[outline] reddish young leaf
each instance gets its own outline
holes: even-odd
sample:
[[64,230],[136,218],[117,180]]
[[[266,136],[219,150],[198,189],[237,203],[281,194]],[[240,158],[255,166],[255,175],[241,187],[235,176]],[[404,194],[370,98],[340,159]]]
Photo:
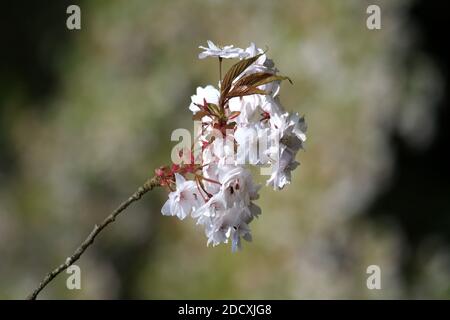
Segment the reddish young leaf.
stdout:
[[242,60],[233,65],[228,71],[225,75],[221,84],[221,98],[223,102],[227,92],[231,89],[232,83],[236,78],[252,64],[263,54],[259,54],[255,56],[247,59]]

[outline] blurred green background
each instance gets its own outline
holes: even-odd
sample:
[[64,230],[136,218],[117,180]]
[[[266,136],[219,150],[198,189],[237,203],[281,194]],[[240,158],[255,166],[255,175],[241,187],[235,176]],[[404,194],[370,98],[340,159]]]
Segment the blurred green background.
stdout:
[[[2,7],[2,37],[0,89],[0,299],[25,298],[48,271],[66,259],[96,224],[152,174],[154,168],[170,161],[171,130],[182,127],[191,129],[190,98],[197,86],[217,83],[217,63],[214,59],[198,60],[199,47],[207,40],[246,48],[252,40],[260,47],[267,47],[279,70],[293,80],[295,85],[283,84],[281,100],[286,108],[305,115],[309,126],[306,151],[299,154],[301,165],[293,174],[293,183],[280,193],[264,187],[258,202],[264,214],[251,224],[254,243],[244,243],[244,250],[233,255],[228,245],[208,249],[203,232],[192,220],[182,221],[162,216],[159,211],[167,195],[163,190],[154,191],[125,212],[95,243],[78,262],[82,272],[82,290],[66,290],[67,274],[62,274],[41,293],[40,298],[94,299],[120,298],[159,299],[240,298],[249,299],[450,298],[450,226],[448,134],[448,48],[443,33],[447,25],[445,0],[428,3],[424,1],[311,1],[183,1],[53,1],[6,1]],[[74,2],[81,6],[81,31],[66,30],[66,7]],[[366,28],[367,5],[379,4],[382,11],[382,30],[371,31]],[[368,290],[366,268],[373,263],[382,267],[382,290]]]

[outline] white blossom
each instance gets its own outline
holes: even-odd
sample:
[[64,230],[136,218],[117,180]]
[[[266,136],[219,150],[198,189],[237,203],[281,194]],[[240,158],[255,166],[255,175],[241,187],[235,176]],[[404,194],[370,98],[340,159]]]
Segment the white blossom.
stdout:
[[306,140],[306,136],[305,133],[307,128],[303,117],[299,117],[297,113],[292,114],[286,113],[280,116],[274,115],[270,120],[270,124],[272,128],[272,141],[278,139],[278,143],[268,149],[267,154],[271,160],[272,170],[271,176],[267,182],[267,184],[278,190],[282,188],[291,181],[291,173],[299,164],[295,159],[296,153],[303,148],[303,144]]
[[163,206],[161,211],[163,215],[172,216],[176,216],[180,219],[183,220],[200,206],[200,196],[196,186],[195,182],[190,180],[186,181],[184,177],[176,172],[175,176],[176,180],[176,191],[169,193],[169,198]]
[[199,48],[205,50],[198,55],[199,59],[203,59],[207,57],[214,57],[227,58],[225,59],[232,58],[244,58],[248,56],[248,53],[244,51],[244,50],[240,48],[236,48],[232,45],[230,45],[222,47],[215,45],[212,41],[208,40],[207,42],[208,46],[209,47],[199,46]]
[[218,102],[220,94],[218,90],[214,87],[211,85],[209,85],[205,87],[198,87],[196,90],[196,94],[191,96],[191,103],[189,107],[189,108],[194,114],[200,110],[201,109],[197,106],[199,105],[203,105],[206,99],[207,103],[211,103],[218,104]]
[[218,168],[217,177],[220,181],[221,185],[218,191],[202,206],[197,210],[193,216],[198,219],[197,223],[203,225],[208,239],[208,244],[217,245],[221,243],[227,243],[231,239],[233,251],[240,249],[240,238],[250,241],[251,237],[250,229],[248,225],[254,218],[260,214],[260,208],[251,201],[258,198],[258,191],[260,187],[254,184],[251,174],[247,169],[239,166],[227,166],[229,167]]
[[[275,66],[274,62],[270,58],[269,60],[264,52],[261,48],[257,48],[255,44],[251,43],[249,47],[244,50],[248,54],[247,58],[256,56],[258,54],[262,54],[259,58],[238,77],[236,78],[235,82],[241,78],[247,75],[255,73],[264,73],[277,74],[278,70]],[[258,87],[258,88],[267,92],[270,96],[274,97],[278,95],[280,88],[280,81],[274,81]]]
[[[260,84],[257,88],[265,92],[260,94],[233,95],[224,103],[219,90],[211,85],[197,88],[196,94],[192,95],[189,109],[195,114],[202,110],[202,125],[195,134],[200,146],[201,167],[190,167],[189,170],[196,170],[194,180],[188,180],[175,169],[173,176],[169,176],[169,186],[175,177],[176,190],[171,192],[162,209],[162,214],[176,216],[183,219],[189,216],[197,220],[197,224],[203,226],[207,239],[207,244],[215,246],[222,243],[231,243],[233,252],[241,248],[241,238],[250,242],[252,238],[249,224],[261,214],[261,209],[254,203],[259,197],[260,186],[256,184],[250,171],[245,167],[246,163],[253,165],[271,165],[271,173],[266,183],[276,190],[280,190],[290,183],[292,172],[299,164],[295,157],[306,141],[306,124],[304,118],[297,113],[286,112],[281,104],[279,96],[280,88],[280,80]],[[273,62],[267,57],[265,52],[253,43],[245,50],[231,46],[219,47],[208,40],[208,47],[199,47],[205,50],[198,55],[200,59],[211,56],[225,58],[238,58],[243,59],[260,55],[258,59],[233,79],[230,90],[237,86],[240,79],[254,73],[277,75],[278,71]],[[205,102],[216,106],[207,105],[204,109]]]

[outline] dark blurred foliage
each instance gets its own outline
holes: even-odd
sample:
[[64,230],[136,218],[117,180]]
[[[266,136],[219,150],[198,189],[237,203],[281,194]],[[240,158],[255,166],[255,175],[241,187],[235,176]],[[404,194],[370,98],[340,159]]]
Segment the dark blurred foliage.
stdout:
[[436,101],[436,127],[433,140],[425,148],[416,148],[412,146],[400,135],[395,130],[391,133],[390,142],[395,162],[391,183],[374,201],[372,205],[367,211],[374,219],[394,219],[400,226],[408,242],[403,257],[403,274],[407,279],[408,284],[416,274],[419,262],[418,249],[431,235],[450,246],[450,154],[449,150],[450,134],[450,43],[446,40],[449,21],[450,3],[446,1],[416,1],[411,7],[409,12],[419,36],[414,49],[410,54],[414,55],[420,52],[425,54],[432,59],[441,73],[443,84],[443,94],[440,99]]
[[3,44],[0,53],[0,176],[12,174],[15,162],[14,148],[8,138],[9,123],[11,119],[11,113],[18,112],[18,110],[5,109],[5,99],[16,92],[21,95],[21,99],[26,99],[35,103],[22,103],[21,107],[35,108],[36,113],[45,112],[46,103],[45,99],[51,96],[58,88],[59,74],[57,67],[57,62],[64,58],[65,52],[70,49],[74,34],[66,28],[62,28],[65,24],[66,16],[61,14],[71,4],[81,4],[82,1],[63,0],[59,1],[46,0],[40,1],[7,0],[2,2],[0,25],[0,36]]

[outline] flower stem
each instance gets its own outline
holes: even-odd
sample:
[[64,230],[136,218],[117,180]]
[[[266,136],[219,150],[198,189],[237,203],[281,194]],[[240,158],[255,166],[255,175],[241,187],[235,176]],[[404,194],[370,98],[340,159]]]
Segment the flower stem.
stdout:
[[52,271],[48,273],[37,287],[27,298],[29,300],[35,300],[40,292],[59,274],[79,259],[88,247],[92,245],[97,236],[106,226],[115,221],[116,217],[129,206],[129,205],[138,200],[146,193],[155,187],[160,186],[159,179],[158,177],[154,177],[149,179],[134,193],[125,201],[120,204],[110,215],[106,217],[100,225],[96,224],[91,232],[88,236],[69,258],[67,258],[65,262],[60,265]]
[[222,57],[219,57],[219,84],[221,84],[222,78],[222,59],[223,61]]

